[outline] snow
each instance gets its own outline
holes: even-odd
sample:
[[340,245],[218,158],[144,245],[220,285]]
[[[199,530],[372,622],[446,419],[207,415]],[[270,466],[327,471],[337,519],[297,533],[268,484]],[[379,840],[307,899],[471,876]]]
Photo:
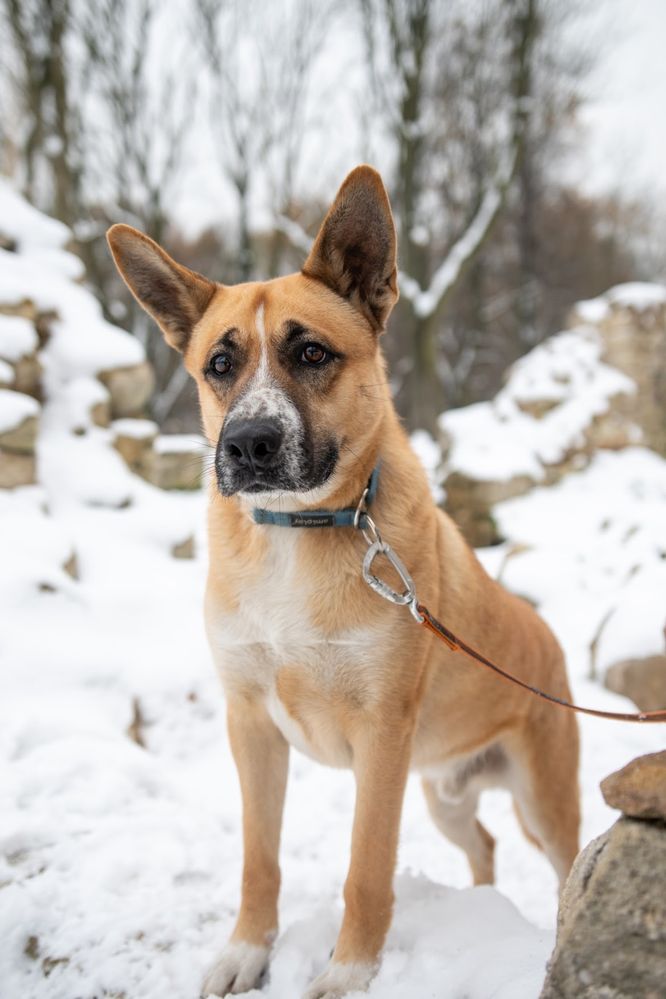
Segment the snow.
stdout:
[[135,438],[139,440],[155,437],[159,431],[158,425],[154,422],[146,419],[128,418],[114,420],[112,424],[112,429],[116,436],[121,436]]
[[[241,874],[241,818],[237,779],[225,733],[224,703],[205,642],[202,615],[205,574],[205,491],[164,493],[131,474],[111,446],[115,430],[88,425],[84,434],[72,434],[72,411],[95,397],[89,367],[107,330],[90,304],[75,295],[87,315],[68,313],[51,338],[67,337],[66,321],[78,330],[70,345],[73,373],[58,367],[63,354],[45,352],[49,374],[38,447],[40,485],[0,492],[0,929],[0,979],[3,998],[58,999],[91,996],[191,999],[234,922]],[[416,778],[410,780],[406,793],[396,885],[395,913],[381,968],[367,995],[372,999],[399,999],[410,995],[446,999],[537,999],[554,937],[556,905],[555,878],[544,858],[520,836],[508,795],[494,791],[482,799],[481,818],[497,838],[498,888],[471,888],[463,856],[430,823]],[[656,636],[666,481],[666,462],[640,448],[598,456],[586,471],[497,510],[508,545],[480,555],[509,585],[536,598],[568,650],[574,695],[581,702],[622,709],[627,702],[588,679],[590,635],[608,612],[622,603],[627,613],[609,618],[608,646],[651,644]],[[256,997],[293,999],[326,964],[341,918],[341,889],[348,861],[354,801],[354,777],[345,771],[326,770],[293,751],[282,841],[281,927],[269,980]],[[600,778],[640,753],[660,748],[661,729],[582,719],[583,842],[607,828],[615,818],[597,790]],[[437,465],[433,441],[419,434],[412,443],[432,473]],[[196,559],[173,559],[170,547],[193,533]],[[65,295],[62,276],[43,276]],[[136,720],[143,746],[127,735]],[[497,445],[505,448],[515,429],[511,426]],[[78,578],[67,573],[74,553]]]
[[[201,611],[206,566],[203,552],[204,494],[164,494],[136,478],[116,461],[100,476],[110,452],[107,431],[94,427],[83,437],[71,437],[48,404],[40,447],[43,486],[1,494],[0,737],[0,857],[0,978],[8,995],[28,995],[34,999],[122,993],[154,999],[196,996],[203,973],[231,928],[239,893],[241,836],[239,792],[224,729],[224,706],[204,640]],[[416,779],[407,788],[396,890],[396,909],[382,967],[368,994],[373,999],[409,996],[537,999],[554,936],[555,881],[546,861],[520,836],[507,795],[493,791],[482,802],[482,818],[498,838],[498,889],[470,888],[463,856],[441,837],[429,820]],[[617,708],[626,702],[587,680],[588,607],[602,613],[614,600],[615,589],[589,592],[592,581],[602,588],[606,566],[619,557],[614,585],[619,592],[625,567],[639,557],[654,567],[666,478],[666,463],[644,450],[599,456],[599,463],[561,486],[499,508],[503,528],[535,549],[504,561],[506,582],[539,597],[569,649],[575,696],[582,701]],[[281,929],[266,999],[292,999],[327,962],[341,916],[340,889],[345,876],[353,808],[353,778],[346,772],[328,771],[293,752],[283,837]],[[584,840],[602,831],[614,818],[598,793],[598,779],[639,752],[658,748],[660,731],[584,720],[583,727]],[[169,557],[170,545],[190,531],[197,535],[197,560],[180,562]],[[143,717],[144,750],[126,737],[135,699]],[[61,567],[75,550],[80,580],[70,580]],[[81,489],[82,468],[89,466],[97,495]],[[608,542],[601,548],[604,519],[619,517]],[[617,543],[629,524],[638,523],[645,534]],[[500,564],[495,551],[483,559]]]
[[60,385],[58,393],[51,401],[52,417],[56,418],[63,427],[67,427],[72,433],[84,433],[93,425],[92,412],[95,406],[107,403],[109,399],[109,394],[106,388],[95,378],[88,376],[76,376]]
[[17,427],[27,419],[38,414],[40,409],[39,405],[33,397],[7,389],[0,389],[0,434]]
[[[440,426],[451,443],[447,459],[448,469],[481,481],[507,481],[516,476],[527,476],[537,482],[543,479],[546,466],[559,463],[569,451],[582,443],[584,433],[594,419],[607,411],[614,396],[635,391],[634,383],[624,374],[600,361],[601,347],[598,333],[593,329],[583,327],[552,337],[519,360],[512,368],[507,383],[494,399],[445,413],[440,418]],[[520,408],[536,401],[552,403],[552,407],[539,418]]]
[[605,295],[606,299],[613,304],[633,307],[639,309],[666,304],[666,286],[657,285],[653,283],[635,282],[624,283],[611,289]]
[[[72,378],[93,375],[110,368],[136,365],[144,359],[144,352],[138,340],[105,320],[99,303],[79,282],[84,273],[80,259],[60,248],[70,237],[68,228],[34,210],[4,181],[0,179],[0,230],[9,234],[17,243],[17,252],[0,250],[0,303],[16,307],[24,302],[32,302],[40,313],[57,313],[59,320],[50,324],[51,337],[43,353],[47,389],[54,395],[54,382],[65,383]],[[7,342],[15,353],[21,327],[3,319],[0,344]]]
[[[662,652],[664,648],[666,573],[666,461],[645,448],[628,448],[618,452],[597,452],[589,467],[550,488],[542,488],[493,508],[499,531],[524,549],[507,560],[501,578],[507,586],[536,600],[557,634],[567,636],[569,661],[586,663],[591,670],[590,646],[600,631],[595,664],[600,674],[616,660]],[[549,568],[546,574],[540,568],[546,564]]]
[[8,316],[0,315],[0,358],[16,363],[23,357],[33,354],[38,346],[38,336],[33,324],[26,319],[21,317]]
[[613,306],[633,308],[639,310],[666,305],[666,286],[653,283],[637,282],[629,282],[615,286],[597,298],[577,303],[575,307],[576,314],[581,321],[593,324],[601,321],[606,317]]
[[154,443],[154,448],[157,454],[201,453],[207,446],[204,438],[193,435],[170,434],[158,436]]
[[444,495],[440,482],[441,451],[437,443],[427,431],[421,430],[413,433],[410,438],[411,445],[426,470],[433,497],[436,502],[440,502]]
[[13,385],[15,374],[13,368],[7,363],[4,360],[0,359],[0,387]]
[[69,229],[62,223],[43,214],[35,209],[20,195],[14,190],[6,179],[0,177],[0,232],[9,237],[16,243],[20,251],[28,249],[33,246],[55,248],[61,248],[71,237]]

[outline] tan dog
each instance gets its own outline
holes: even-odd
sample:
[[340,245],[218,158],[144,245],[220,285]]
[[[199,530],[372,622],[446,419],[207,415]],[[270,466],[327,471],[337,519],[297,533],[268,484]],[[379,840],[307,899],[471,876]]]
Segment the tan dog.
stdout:
[[350,866],[344,889],[345,914],[331,963],[306,992],[306,999],[329,999],[369,986],[391,921],[393,877],[403,794],[409,769],[420,773],[429,809],[438,828],[466,852],[476,884],[493,882],[494,840],[474,816],[480,791],[489,785],[509,788],[525,835],[543,849],[562,880],[578,849],[577,728],[574,716],[506,684],[453,654],[416,624],[408,612],[381,599],[361,578],[364,538],[352,527],[294,528],[254,523],[252,507],[289,510],[340,509],[356,506],[378,460],[382,463],[372,517],[414,577],[420,599],[470,643],[523,678],[559,696],[570,697],[562,653],[553,635],[531,608],[489,578],[449,518],[433,505],[425,475],[392,405],[379,338],[397,298],[396,237],[389,203],[378,173],[360,166],[344,181],[301,273],[270,281],[224,288],[178,265],[155,243],[126,225],[113,226],[108,237],[119,271],[140,303],[153,316],[197,383],[205,432],[216,445],[216,482],[209,499],[210,570],[206,602],[207,632],[227,695],[229,736],[243,791],[244,861],[240,915],[230,940],[208,978],[204,990],[219,996],[252,990],[265,968],[278,927],[279,843],[290,743],[326,765],[353,768],[357,790]]

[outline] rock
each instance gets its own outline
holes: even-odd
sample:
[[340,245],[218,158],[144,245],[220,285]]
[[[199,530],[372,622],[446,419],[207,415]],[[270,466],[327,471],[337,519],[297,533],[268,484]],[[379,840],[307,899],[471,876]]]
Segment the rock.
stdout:
[[610,830],[590,843],[577,858],[563,892],[558,920],[557,943],[549,964],[541,999],[663,999],[666,979],[666,893],[663,889],[663,878],[654,874],[664,871],[666,863],[666,828],[661,824],[622,817]]
[[629,698],[643,711],[657,710],[666,707],[666,655],[654,655],[639,659],[623,660],[612,665],[606,672],[604,683],[608,689]]
[[0,488],[6,489],[35,484],[37,480],[37,469],[35,455],[30,453],[17,453],[0,449]]
[[144,476],[149,482],[163,489],[193,490],[201,487],[204,473],[204,456],[201,442],[184,435],[164,435],[157,438],[154,443],[154,450]]
[[41,382],[42,370],[38,357],[35,355],[28,355],[18,359],[13,365],[15,374],[14,379],[14,388],[19,391],[29,394],[38,399],[42,398]]
[[24,299],[18,302],[12,304],[4,303],[0,303],[0,315],[17,316],[23,317],[29,319],[33,322],[37,320],[39,313],[37,308],[31,300]]
[[158,425],[148,420],[127,418],[114,421],[112,425],[113,439],[113,445],[131,470],[147,478],[154,463],[153,445],[159,432]]
[[154,376],[152,367],[148,361],[144,361],[138,364],[127,367],[114,368],[109,370],[100,372],[98,376],[109,392],[111,401],[111,413],[114,418],[131,417],[141,415],[154,387]]
[[16,252],[18,247],[16,240],[12,237],[0,231],[0,248],[8,252]]
[[195,541],[193,536],[189,536],[180,542],[174,544],[171,548],[171,554],[174,558],[181,559],[193,559],[195,556]]
[[37,398],[41,398],[41,366],[36,353],[39,347],[39,338],[33,322],[25,317],[0,315],[0,359],[10,366],[13,371],[12,386],[15,390],[32,395]]
[[111,413],[110,398],[101,399],[91,404],[89,412],[91,421],[93,425],[100,427],[108,427],[111,422]]
[[30,454],[34,452],[39,424],[37,415],[28,415],[18,422],[15,426],[0,432],[0,450],[9,451],[21,454]]
[[627,766],[605,778],[600,785],[605,801],[610,807],[619,809],[626,815],[634,818],[666,820],[666,750],[656,753],[644,755],[630,762]]
[[73,551],[62,567],[65,573],[72,579],[78,581],[80,577],[79,572],[79,568],[77,556]]
[[492,508],[495,504],[525,494],[535,486],[534,480],[527,476],[515,476],[505,481],[475,479],[455,470],[449,474],[445,482],[446,496],[444,508],[459,526],[467,541],[475,547],[483,547],[498,543],[501,539],[491,512]]

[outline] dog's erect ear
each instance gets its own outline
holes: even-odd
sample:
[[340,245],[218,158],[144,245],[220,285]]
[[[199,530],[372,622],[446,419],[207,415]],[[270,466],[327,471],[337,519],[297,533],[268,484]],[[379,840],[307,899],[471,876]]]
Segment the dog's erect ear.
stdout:
[[128,225],[116,224],[109,229],[107,237],[116,265],[123,279],[139,303],[156,321],[161,328],[168,343],[180,352],[185,351],[192,330],[205,311],[216,289],[215,283],[177,263],[154,241]]
[[395,229],[388,197],[379,174],[370,166],[359,166],[348,175],[322,225],[303,270],[304,275],[319,279],[344,298],[348,300],[366,316],[375,330],[382,331],[398,297]]

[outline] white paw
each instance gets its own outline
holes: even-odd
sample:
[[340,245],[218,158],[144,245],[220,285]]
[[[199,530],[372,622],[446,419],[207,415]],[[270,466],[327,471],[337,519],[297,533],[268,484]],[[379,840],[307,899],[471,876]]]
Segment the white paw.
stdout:
[[238,994],[248,992],[256,986],[261,975],[268,962],[270,947],[240,942],[230,942],[223,949],[215,964],[205,979],[203,990],[203,996],[223,997],[229,994]]
[[332,961],[324,972],[314,980],[301,999],[338,999],[350,992],[357,991],[366,991],[377,969],[375,965],[367,963],[354,963],[344,964]]

